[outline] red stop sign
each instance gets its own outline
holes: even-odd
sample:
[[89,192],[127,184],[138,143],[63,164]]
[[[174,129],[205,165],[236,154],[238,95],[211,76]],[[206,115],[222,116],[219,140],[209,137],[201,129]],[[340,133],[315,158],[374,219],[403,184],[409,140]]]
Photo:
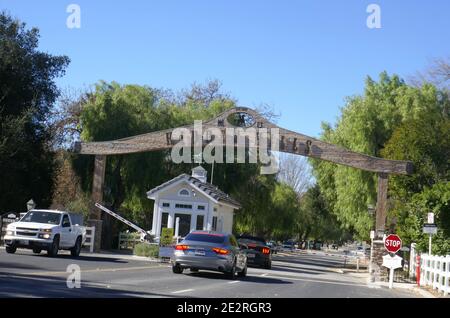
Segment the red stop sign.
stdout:
[[385,240],[385,247],[387,250],[388,251],[392,253],[395,253],[400,250],[402,246],[402,242],[399,236],[398,236],[394,234],[391,234],[387,236]]

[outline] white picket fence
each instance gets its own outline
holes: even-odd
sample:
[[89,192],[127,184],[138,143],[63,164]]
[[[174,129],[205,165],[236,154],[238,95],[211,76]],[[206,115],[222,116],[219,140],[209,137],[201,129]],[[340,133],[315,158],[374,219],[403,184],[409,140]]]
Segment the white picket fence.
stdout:
[[420,286],[429,286],[433,288],[438,290],[439,292],[443,292],[445,297],[450,291],[450,282],[449,284],[450,276],[450,255],[444,256],[436,256],[425,254],[420,255],[421,262],[420,269]]
[[91,226],[93,227],[86,227],[86,240],[84,244],[85,247],[89,247],[90,254],[94,252],[95,231],[95,226]]

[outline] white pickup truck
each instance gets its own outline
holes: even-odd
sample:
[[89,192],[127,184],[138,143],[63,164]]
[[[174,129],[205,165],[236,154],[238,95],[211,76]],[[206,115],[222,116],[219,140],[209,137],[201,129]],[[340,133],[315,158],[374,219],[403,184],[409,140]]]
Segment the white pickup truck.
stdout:
[[86,236],[86,228],[82,225],[82,215],[56,210],[32,210],[27,213],[17,222],[12,223],[7,226],[6,233],[4,239],[7,253],[15,253],[17,248],[25,248],[32,249],[34,253],[39,254],[42,250],[46,250],[49,256],[56,256],[61,249],[70,250],[72,256],[79,256],[81,249],[85,242]]

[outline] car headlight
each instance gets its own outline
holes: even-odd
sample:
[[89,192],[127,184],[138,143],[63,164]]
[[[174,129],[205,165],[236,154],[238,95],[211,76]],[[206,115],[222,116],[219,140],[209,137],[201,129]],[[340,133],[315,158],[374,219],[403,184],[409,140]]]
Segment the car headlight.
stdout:
[[40,229],[40,232],[49,233],[53,232],[52,231],[52,229]]
[[51,235],[50,233],[40,233],[38,236],[39,238],[48,239],[52,236]]
[[13,235],[14,233],[14,231],[12,230],[7,230],[6,233],[6,235]]

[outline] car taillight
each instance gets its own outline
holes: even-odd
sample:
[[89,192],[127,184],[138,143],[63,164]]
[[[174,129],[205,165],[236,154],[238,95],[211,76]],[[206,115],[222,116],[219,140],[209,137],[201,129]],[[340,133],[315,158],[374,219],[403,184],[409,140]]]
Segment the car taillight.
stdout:
[[229,251],[225,249],[219,248],[213,248],[212,250],[216,253],[222,255],[230,254],[229,253]]
[[190,247],[187,245],[176,245],[175,249],[178,250],[186,250]]
[[270,249],[268,248],[263,248],[262,251],[263,254],[269,254],[270,253]]

